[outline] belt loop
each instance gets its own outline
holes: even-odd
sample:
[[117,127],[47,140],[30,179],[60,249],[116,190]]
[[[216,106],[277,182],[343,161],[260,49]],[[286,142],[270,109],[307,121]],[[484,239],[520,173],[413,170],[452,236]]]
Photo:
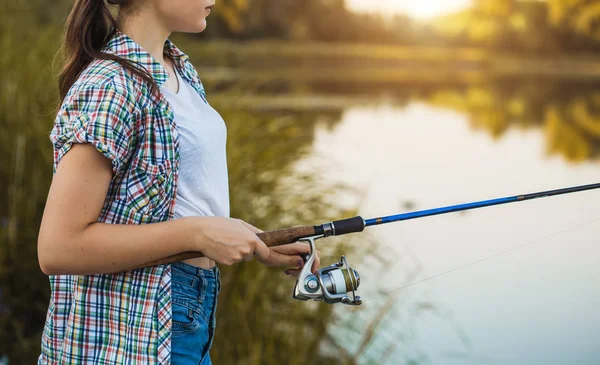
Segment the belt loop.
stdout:
[[215,290],[214,288],[215,302],[218,294],[218,289],[219,283],[218,285],[219,279],[219,273],[217,268],[215,265]]
[[[212,329],[213,337],[214,335],[214,329],[216,326],[216,316],[217,304],[218,296],[220,289],[220,274],[219,270],[217,266],[215,266],[214,269],[215,276],[214,289],[214,299],[212,305],[211,312],[210,325]],[[211,338],[211,342],[212,344],[212,340]]]
[[205,296],[207,288],[208,281],[202,270],[199,270],[198,272],[199,284],[197,288],[195,289],[198,291],[199,295],[199,300],[203,302],[205,301]]

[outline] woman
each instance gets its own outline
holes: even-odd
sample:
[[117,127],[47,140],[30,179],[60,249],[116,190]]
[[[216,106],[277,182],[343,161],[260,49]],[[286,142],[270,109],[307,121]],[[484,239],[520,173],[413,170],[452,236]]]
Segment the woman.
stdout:
[[[221,117],[207,102],[203,86],[188,57],[166,38],[173,32],[202,32],[213,1],[206,0],[107,0],[110,5],[118,5],[118,15],[115,20],[103,0],[76,0],[67,22],[64,48],[68,56],[59,79],[61,105],[50,136],[54,149],[54,174],[39,233],[38,254],[41,268],[50,278],[52,290],[38,364],[210,364],[209,351],[214,333],[216,300],[220,286],[218,264],[229,265],[255,257],[268,266],[294,266],[286,273],[296,275],[302,262],[300,254],[309,252],[307,245],[298,243],[269,249],[256,235],[260,230],[238,219],[229,218],[228,180],[225,155],[226,129]],[[204,257],[172,264],[130,270],[148,262],[185,251],[199,251]]]

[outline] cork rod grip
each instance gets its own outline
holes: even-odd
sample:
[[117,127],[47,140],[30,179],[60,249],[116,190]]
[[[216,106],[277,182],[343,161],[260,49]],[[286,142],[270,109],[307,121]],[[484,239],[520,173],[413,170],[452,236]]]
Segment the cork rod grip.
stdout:
[[[313,235],[315,234],[315,228],[312,226],[300,226],[278,230],[259,233],[256,235],[269,247],[277,246],[294,242],[301,238]],[[152,266],[154,266],[176,262],[205,256],[200,252],[190,251],[188,252],[184,252],[159,259],[132,268],[131,270]]]

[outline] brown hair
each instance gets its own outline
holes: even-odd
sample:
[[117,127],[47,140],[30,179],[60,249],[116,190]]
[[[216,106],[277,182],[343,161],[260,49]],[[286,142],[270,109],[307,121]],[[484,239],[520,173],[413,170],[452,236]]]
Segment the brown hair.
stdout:
[[66,94],[84,69],[95,59],[113,60],[119,63],[126,69],[141,77],[144,81],[150,84],[153,90],[158,90],[157,84],[148,71],[136,65],[130,61],[112,54],[105,53],[101,51],[108,41],[115,34],[117,24],[105,2],[122,7],[130,7],[133,0],[76,0],[67,20],[63,48],[66,56],[64,65],[59,74],[59,91],[61,101],[65,98]]

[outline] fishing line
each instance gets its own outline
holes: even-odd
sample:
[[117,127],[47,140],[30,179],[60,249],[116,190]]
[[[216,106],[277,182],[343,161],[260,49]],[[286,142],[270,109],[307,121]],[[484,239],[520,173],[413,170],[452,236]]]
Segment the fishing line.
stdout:
[[554,237],[572,230],[578,228],[582,227],[589,224],[600,220],[600,217],[572,226],[568,228],[551,234],[527,243],[498,252],[491,255],[446,271],[424,279],[416,281],[411,283],[389,291],[385,294],[389,296],[392,294],[414,285],[436,278],[440,277],[445,275],[488,260],[502,255],[534,244],[539,243],[547,239]]

